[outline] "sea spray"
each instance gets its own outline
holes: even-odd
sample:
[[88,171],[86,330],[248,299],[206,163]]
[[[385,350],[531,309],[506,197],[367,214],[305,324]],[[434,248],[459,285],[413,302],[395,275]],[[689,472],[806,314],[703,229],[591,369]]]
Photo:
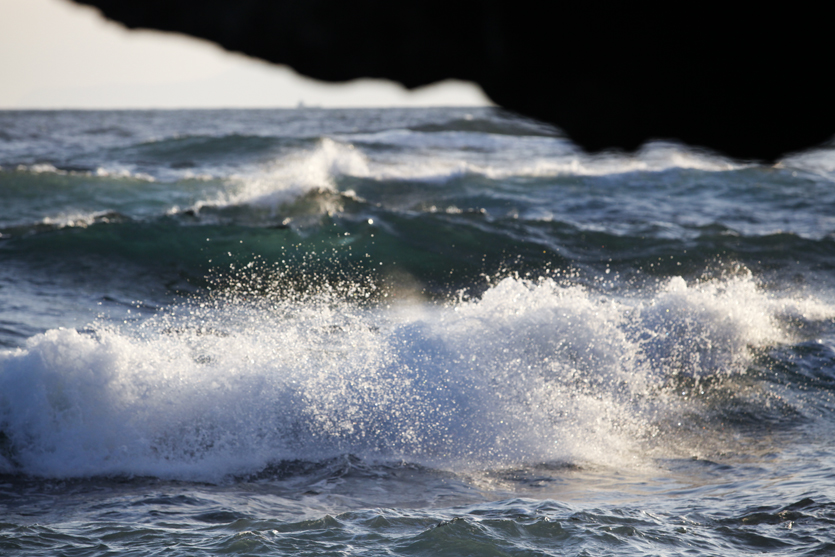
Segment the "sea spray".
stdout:
[[55,477],[118,474],[207,479],[257,471],[274,462],[289,459],[319,460],[347,453],[374,459],[405,459],[438,467],[504,466],[522,462],[641,463],[646,440],[685,410],[675,393],[680,375],[699,380],[745,374],[754,352],[788,340],[778,322],[793,300],[776,300],[759,289],[749,276],[688,285],[680,278],[669,279],[650,298],[642,294],[605,295],[549,279],[533,281],[509,277],[498,281],[478,299],[446,303],[362,304],[368,293],[320,288],[315,292],[250,295],[230,290],[118,328],[102,324],[90,332],[56,329],[30,339],[24,347],[0,355],[0,423],[7,438],[9,458],[22,473]]

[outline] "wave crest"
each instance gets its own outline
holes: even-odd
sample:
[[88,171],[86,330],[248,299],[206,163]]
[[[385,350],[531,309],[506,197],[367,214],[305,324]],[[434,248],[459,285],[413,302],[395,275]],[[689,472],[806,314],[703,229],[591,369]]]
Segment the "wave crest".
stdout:
[[235,297],[197,301],[134,326],[91,333],[60,329],[32,337],[24,348],[0,353],[0,427],[6,438],[2,453],[11,468],[30,474],[56,477],[121,474],[210,480],[260,470],[279,459],[318,459],[349,452],[366,458],[405,459],[437,466],[504,465],[525,461],[570,461],[620,465],[644,461],[645,440],[658,433],[661,424],[694,409],[676,394],[678,376],[698,379],[744,375],[756,349],[790,340],[780,317],[808,313],[804,304],[831,318],[835,312],[819,303],[769,298],[748,276],[690,285],[674,277],[651,296],[610,296],[548,279],[535,282],[506,277],[487,291],[481,299],[444,305],[416,304],[388,308],[353,304],[335,295],[316,294],[294,299],[267,297],[253,301]]

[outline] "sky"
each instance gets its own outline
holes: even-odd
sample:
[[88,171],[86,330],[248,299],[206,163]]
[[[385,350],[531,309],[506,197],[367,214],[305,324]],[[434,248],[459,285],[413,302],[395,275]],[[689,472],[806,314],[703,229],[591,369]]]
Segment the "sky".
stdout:
[[229,108],[318,106],[322,107],[457,106],[481,106],[491,104],[478,86],[468,82],[449,81],[410,91],[390,81],[365,79],[341,84],[327,84],[300,76],[288,67],[274,65],[238,54],[230,53],[209,42],[175,34],[144,30],[132,31],[104,19],[95,9],[74,4],[66,0],[0,0],[0,109]]

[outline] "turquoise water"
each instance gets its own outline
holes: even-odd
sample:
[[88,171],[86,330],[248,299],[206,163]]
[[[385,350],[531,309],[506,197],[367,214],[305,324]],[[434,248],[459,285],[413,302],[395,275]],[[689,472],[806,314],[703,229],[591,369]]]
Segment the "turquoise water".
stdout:
[[553,129],[494,109],[446,109],[88,112],[0,112],[0,548],[9,555],[286,555],[827,555],[835,551],[835,454],[831,446],[835,412],[835,152],[827,146],[766,166],[659,141],[633,153],[584,154]]

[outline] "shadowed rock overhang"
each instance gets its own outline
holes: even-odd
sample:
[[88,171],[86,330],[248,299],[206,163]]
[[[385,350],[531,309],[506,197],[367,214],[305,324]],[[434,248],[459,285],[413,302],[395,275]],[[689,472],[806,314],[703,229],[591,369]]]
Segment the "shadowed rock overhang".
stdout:
[[779,11],[723,12],[696,3],[657,8],[613,7],[590,3],[530,3],[506,0],[451,1],[221,0],[73,0],[99,8],[104,15],[131,28],[146,28],[183,33],[215,42],[225,48],[291,67],[302,74],[325,81],[342,81],[365,77],[392,79],[411,89],[449,78],[475,81],[498,106],[556,125],[585,150],[634,149],[651,139],[673,139],[742,159],[777,160],[781,155],[826,143],[835,133],[835,111],[828,81],[833,51],[826,14],[783,6]]

